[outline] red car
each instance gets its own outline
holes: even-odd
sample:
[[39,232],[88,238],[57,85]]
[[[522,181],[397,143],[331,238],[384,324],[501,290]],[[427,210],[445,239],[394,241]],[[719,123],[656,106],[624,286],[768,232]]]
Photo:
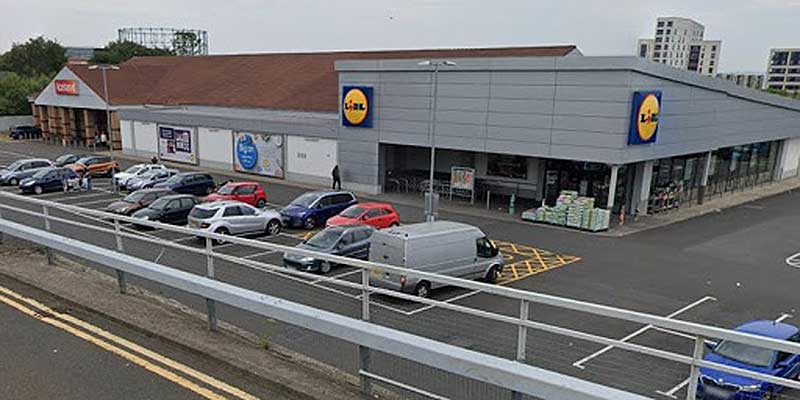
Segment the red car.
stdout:
[[260,183],[249,181],[241,182],[229,182],[225,184],[216,191],[205,198],[206,202],[231,200],[243,202],[258,208],[264,208],[267,203],[267,195]]
[[358,224],[367,224],[379,229],[400,225],[400,220],[398,214],[391,205],[383,203],[360,203],[347,208],[338,215],[331,218],[327,221],[327,226],[347,225]]

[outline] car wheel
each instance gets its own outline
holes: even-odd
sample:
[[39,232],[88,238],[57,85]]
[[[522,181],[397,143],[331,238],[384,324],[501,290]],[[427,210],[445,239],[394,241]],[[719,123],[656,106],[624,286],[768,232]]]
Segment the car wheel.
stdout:
[[[230,233],[227,228],[218,228],[218,229],[213,232],[220,235],[229,235]],[[214,244],[219,245],[224,244],[226,241],[223,239],[214,239]]]
[[430,283],[426,281],[421,281],[423,282],[418,283],[416,287],[414,292],[418,297],[423,298],[427,298],[430,294]]
[[315,217],[311,216],[309,216],[306,220],[304,226],[305,229],[310,230],[315,228],[317,224]]
[[17,186],[19,182],[20,181],[16,178],[12,178],[9,180],[9,184],[12,186]]
[[498,282],[500,275],[500,267],[498,266],[494,266],[489,269],[489,270],[486,275],[485,279],[486,283],[496,284]]
[[281,233],[281,222],[277,220],[272,220],[270,221],[269,221],[266,227],[266,233],[271,236],[275,236]]
[[330,272],[332,268],[331,263],[327,261],[322,261],[320,265],[320,271],[322,274],[326,274]]
[[266,200],[262,198],[263,199],[259,199],[256,204],[256,207],[260,209],[265,207],[267,202],[266,201]]
[[34,187],[34,193],[38,195],[42,194],[43,193],[43,189],[42,187],[37,185],[37,186]]

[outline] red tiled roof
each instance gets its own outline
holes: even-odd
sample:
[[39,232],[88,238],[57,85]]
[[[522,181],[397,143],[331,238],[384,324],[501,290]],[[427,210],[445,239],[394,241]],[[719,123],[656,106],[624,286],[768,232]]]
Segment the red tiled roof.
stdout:
[[[120,70],[107,72],[111,104],[120,105],[151,104],[176,105],[201,105],[309,111],[336,111],[338,107],[338,77],[334,65],[337,60],[440,58],[564,56],[575,50],[576,46],[569,46],[409,50],[385,51],[293,53],[201,56],[197,57],[135,57],[120,65]],[[102,75],[99,70],[88,70],[87,66],[71,65],[67,66],[98,94],[103,97]]]

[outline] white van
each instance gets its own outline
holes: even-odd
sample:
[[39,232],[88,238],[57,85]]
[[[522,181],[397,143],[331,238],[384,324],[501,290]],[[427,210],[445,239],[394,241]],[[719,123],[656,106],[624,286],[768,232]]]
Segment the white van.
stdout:
[[[369,260],[373,262],[438,274],[469,279],[482,278],[491,283],[495,283],[503,269],[503,258],[496,247],[479,228],[465,224],[447,221],[437,221],[402,226],[376,231],[371,238]],[[424,280],[409,276],[389,273],[379,270],[372,272],[371,280],[376,286],[415,294],[421,297],[427,297],[431,290],[443,284]]]

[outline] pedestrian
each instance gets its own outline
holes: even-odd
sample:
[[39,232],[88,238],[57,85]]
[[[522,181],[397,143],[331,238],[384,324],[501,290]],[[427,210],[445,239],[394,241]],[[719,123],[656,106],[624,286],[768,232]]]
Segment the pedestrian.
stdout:
[[92,189],[92,183],[91,174],[87,172],[87,173],[84,174],[83,179],[82,185],[85,190],[87,191],[91,191]]
[[151,163],[154,164],[158,164],[159,161],[157,156],[153,156],[151,160]]
[[66,173],[63,173],[61,176],[62,184],[63,188],[63,192],[66,193],[68,190],[69,185],[68,181],[68,177]]
[[341,190],[341,181],[340,172],[338,164],[333,168],[332,173],[332,189],[337,189],[337,185],[339,190]]

